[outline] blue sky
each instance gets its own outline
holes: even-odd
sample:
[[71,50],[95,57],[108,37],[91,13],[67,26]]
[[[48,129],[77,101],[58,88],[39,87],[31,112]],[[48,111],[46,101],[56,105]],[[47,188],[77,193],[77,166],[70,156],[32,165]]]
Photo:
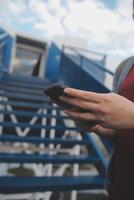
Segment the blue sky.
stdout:
[[101,0],[101,2],[105,4],[108,8],[112,9],[116,8],[117,4],[117,0]]
[[84,38],[87,40],[90,49],[102,52],[118,60],[120,60],[132,55],[133,55],[134,51],[134,27],[132,19],[132,0],[20,0],[0,0],[0,22],[2,25],[6,25],[15,31],[41,39],[52,39],[56,35],[63,35],[76,36]]

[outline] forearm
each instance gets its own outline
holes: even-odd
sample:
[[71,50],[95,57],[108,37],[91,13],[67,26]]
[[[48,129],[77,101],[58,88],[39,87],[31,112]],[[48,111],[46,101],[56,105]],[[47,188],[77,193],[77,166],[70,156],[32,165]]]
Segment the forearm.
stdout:
[[124,125],[121,126],[125,128],[123,129],[134,129],[134,102],[132,106],[131,104],[130,106],[127,113],[125,113],[123,117],[124,119],[123,118]]

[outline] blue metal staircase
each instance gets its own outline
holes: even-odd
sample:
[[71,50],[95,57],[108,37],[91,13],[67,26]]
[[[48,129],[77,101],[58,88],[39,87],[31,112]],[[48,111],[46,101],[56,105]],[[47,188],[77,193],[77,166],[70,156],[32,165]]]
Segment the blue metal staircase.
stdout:
[[[83,132],[80,128],[73,125],[67,125],[64,120],[70,120],[68,116],[64,115],[61,109],[53,104],[47,96],[43,92],[45,88],[50,84],[52,80],[40,79],[36,77],[29,77],[11,74],[4,70],[4,64],[1,59],[2,73],[0,81],[0,114],[2,117],[0,121],[0,126],[2,129],[0,137],[1,146],[2,145],[12,144],[12,148],[11,152],[0,152],[0,163],[39,164],[67,164],[71,165],[78,164],[92,164],[98,170],[98,175],[84,176],[62,175],[64,176],[41,176],[43,177],[35,176],[28,176],[24,177],[18,176],[0,176],[0,194],[19,193],[39,192],[52,191],[63,191],[89,189],[100,189],[104,188],[105,176],[107,165],[107,160],[98,146],[92,134]],[[61,79],[69,85],[78,88],[102,92],[106,92],[110,91],[106,87],[79,64],[79,65],[75,62],[71,55],[67,55],[62,52],[62,58],[60,72],[60,76],[56,79]],[[80,155],[61,153],[62,152],[55,153],[56,148],[59,144],[61,148],[72,149],[78,145],[85,147],[87,153]],[[66,131],[74,131],[80,135],[81,139],[66,137],[68,138],[62,137]],[[17,129],[21,130],[26,129],[30,129],[30,135],[16,135]],[[22,152],[15,152],[14,150],[16,142],[17,143],[21,144]],[[34,145],[34,151],[25,149],[24,151],[23,144]],[[102,141],[109,153],[111,146],[103,137]],[[43,143],[45,150],[40,152],[37,151],[36,147],[40,147]],[[30,123],[29,120],[32,116],[39,119],[34,123]],[[53,138],[49,137],[50,132],[54,130],[57,135]],[[41,137],[40,133],[41,129],[46,131],[46,137]],[[46,119],[46,124],[41,124],[42,119]],[[56,124],[51,124],[51,120],[55,119]],[[9,52],[5,59],[10,59]],[[15,116],[19,121],[15,121],[13,116]],[[52,114],[54,110],[57,114]],[[4,52],[3,46],[2,48],[2,52]],[[1,44],[3,40],[0,39]],[[53,145],[52,149],[49,147]],[[51,151],[50,154],[47,149]],[[74,73],[72,74],[72,69]]]
[[[14,142],[33,144],[37,145],[42,144],[46,145],[53,144],[55,145],[60,144],[64,147],[65,146],[71,148],[76,145],[84,145],[88,150],[92,149],[93,153],[88,155],[61,155],[63,154],[55,155],[50,155],[45,152],[41,154],[35,153],[29,154],[25,152],[23,153],[0,153],[0,159],[1,163],[18,163],[22,164],[27,163],[34,163],[38,164],[40,163],[44,164],[48,163],[55,164],[61,164],[66,163],[71,164],[92,164],[97,166],[98,170],[102,171],[100,175],[92,177],[88,176],[85,177],[81,176],[76,177],[72,176],[52,177],[1,177],[0,186],[0,193],[16,193],[41,191],[45,191],[49,190],[53,191],[74,190],[87,189],[91,188],[93,189],[100,188],[104,188],[104,177],[106,165],[106,160],[104,157],[100,159],[100,154],[94,150],[93,141],[87,138],[79,140],[73,139],[63,139],[58,137],[54,139],[37,137],[39,135],[33,136],[29,136],[21,137],[23,136],[10,135],[10,128],[20,127],[21,128],[29,128],[39,130],[43,128],[47,130],[54,130],[63,132],[68,130],[79,131],[82,135],[82,131],[77,127],[68,127],[62,124],[59,124],[55,126],[51,126],[50,124],[43,125],[39,124],[30,125],[29,123],[23,122],[14,123],[11,121],[4,121],[6,120],[0,122],[0,124],[3,128],[4,135],[0,135],[0,141],[3,143],[11,142],[9,143],[16,143]],[[37,94],[31,95],[32,91],[28,88],[26,89],[29,90],[29,94],[25,95],[17,92],[10,90],[10,93],[3,89],[2,90],[1,97],[15,98],[15,106],[18,100],[18,102],[21,109],[24,103],[27,103],[28,109],[30,106],[34,108],[34,100],[38,102],[35,107],[42,108],[52,110],[54,109],[59,110],[59,108],[52,105],[46,96],[42,93],[42,98]],[[12,111],[4,110],[0,112],[8,116],[12,114],[23,116],[36,116],[40,117],[53,118],[52,114],[45,115],[41,114],[37,114],[32,111],[23,111],[19,110]],[[15,87],[21,91],[23,87],[23,82],[15,80],[11,74],[8,80],[11,83],[10,86],[14,83],[19,86]],[[67,116],[62,116],[64,117],[58,115],[54,117],[62,120],[68,118]],[[10,104],[9,99],[8,101],[3,101],[5,106]],[[5,80],[3,75],[2,83],[7,80],[7,73]],[[23,100],[27,100],[28,101],[23,103]],[[24,79],[25,85],[27,81]],[[10,100],[13,104],[14,100]],[[4,128],[7,128],[5,133]],[[34,85],[32,83],[32,90]],[[41,91],[43,92],[44,87]],[[29,87],[31,85],[28,83]],[[44,80],[42,85],[43,87]],[[22,82],[22,86],[20,86]]]

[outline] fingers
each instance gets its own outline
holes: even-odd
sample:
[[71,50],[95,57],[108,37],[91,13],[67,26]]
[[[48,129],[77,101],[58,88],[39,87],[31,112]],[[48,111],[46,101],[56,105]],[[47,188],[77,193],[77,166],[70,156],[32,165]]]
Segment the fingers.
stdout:
[[96,133],[97,134],[101,134],[99,133],[104,132],[102,130],[104,129],[99,125],[97,125],[93,127],[92,126],[91,131]]
[[97,102],[99,103],[100,101],[100,97],[101,99],[102,94],[97,93],[93,92],[86,91],[75,89],[69,88],[65,88],[64,91],[65,94],[71,97],[74,97],[83,99],[89,101],[98,103]]
[[93,111],[94,112],[98,110],[98,108],[99,108],[97,103],[90,102],[83,100],[79,98],[80,99],[76,98],[72,98],[64,96],[60,96],[60,100],[77,108],[78,107],[84,110],[89,111]]
[[95,125],[97,126],[92,127],[90,130],[95,133],[101,136],[104,136],[110,138],[111,136],[111,139],[114,135],[114,130],[112,129],[105,128],[99,125]]
[[92,121],[84,121],[73,118],[71,118],[74,122],[76,125],[83,126],[84,127],[85,126],[89,128],[90,126],[90,128],[96,125],[96,121],[90,120]]
[[88,131],[89,132],[94,125],[92,125],[89,123],[85,124],[81,123],[76,125],[79,126],[83,131],[87,132]]
[[68,110],[64,110],[64,112],[72,118],[75,119],[76,122],[77,120],[80,121],[82,120],[87,121],[95,121],[96,119],[96,117],[94,113],[86,113],[76,112]]

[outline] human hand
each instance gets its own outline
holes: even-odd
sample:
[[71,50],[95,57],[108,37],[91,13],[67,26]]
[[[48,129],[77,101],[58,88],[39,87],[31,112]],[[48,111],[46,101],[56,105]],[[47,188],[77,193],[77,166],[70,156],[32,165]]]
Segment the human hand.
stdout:
[[67,114],[74,119],[79,121],[83,121],[87,122],[90,121],[94,122],[104,128],[121,129],[125,129],[134,128],[134,103],[123,97],[117,94],[113,93],[103,94],[85,91],[70,88],[66,88],[65,87],[64,92],[67,96],[62,96],[61,95],[60,100],[83,110],[83,112],[78,112],[71,110],[65,110],[66,115]]
[[77,121],[74,119],[73,119],[76,125],[80,127],[83,131],[88,132],[93,132],[100,136],[103,136],[110,139],[111,138],[113,138],[115,130],[114,129],[104,128],[98,124],[97,124],[94,122],[81,121]]
[[72,118],[72,119],[76,125],[80,127],[83,131],[87,132],[91,131],[91,130],[95,125],[96,127],[96,122],[90,121],[79,121]]
[[105,128],[99,125],[96,125],[89,130],[95,133],[100,136],[103,136],[107,138],[113,138],[113,137],[115,134],[115,130],[113,129]]

